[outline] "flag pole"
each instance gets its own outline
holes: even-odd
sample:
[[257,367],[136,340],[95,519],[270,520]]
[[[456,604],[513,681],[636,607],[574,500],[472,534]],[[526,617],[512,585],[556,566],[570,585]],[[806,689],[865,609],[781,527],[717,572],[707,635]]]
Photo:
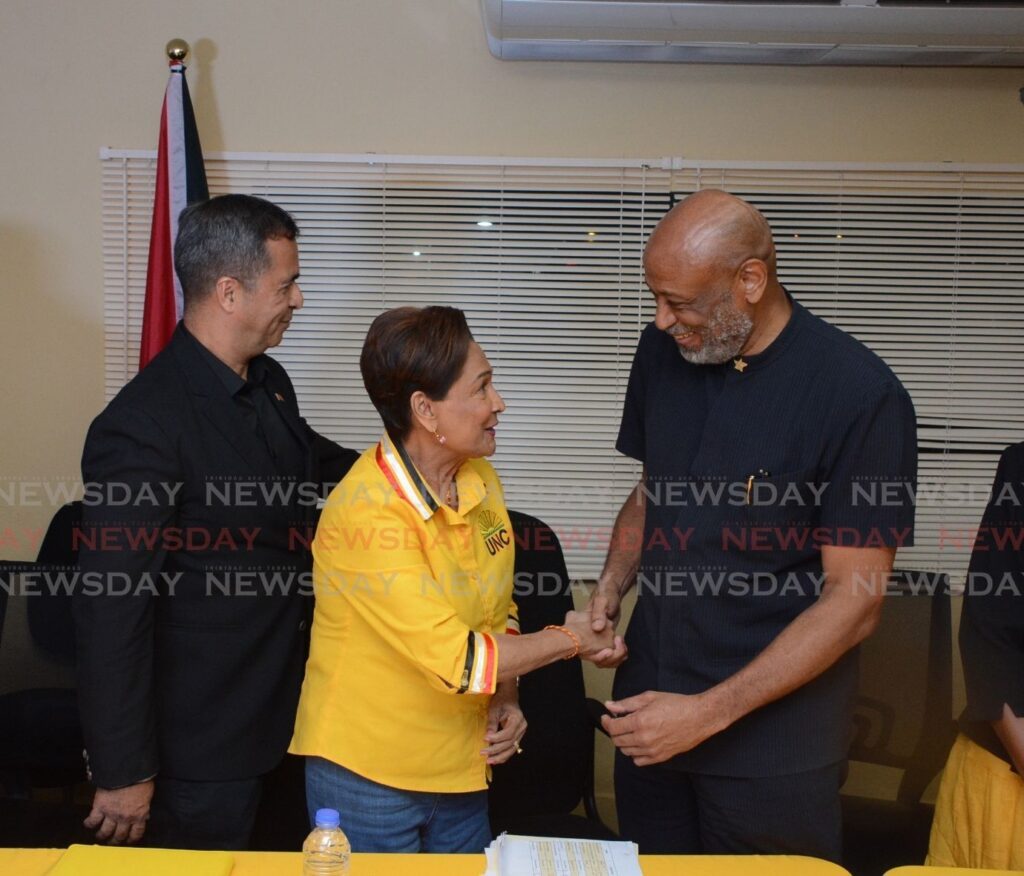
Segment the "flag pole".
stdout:
[[191,49],[184,39],[176,38],[167,42],[165,47],[170,73],[161,114],[155,186],[139,364],[140,370],[165,346],[182,316],[183,308],[182,292],[173,267],[173,249],[179,215],[187,205],[209,197],[200,145],[186,79],[184,61]]

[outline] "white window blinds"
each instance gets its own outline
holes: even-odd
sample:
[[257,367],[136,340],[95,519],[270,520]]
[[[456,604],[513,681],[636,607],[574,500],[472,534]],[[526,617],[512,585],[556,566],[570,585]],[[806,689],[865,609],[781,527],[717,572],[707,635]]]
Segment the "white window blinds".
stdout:
[[673,189],[686,192],[698,187],[722,187],[755,203],[771,222],[778,246],[780,276],[791,292],[817,314],[849,331],[882,356],[899,376],[913,398],[918,419],[919,484],[914,547],[902,551],[897,561],[902,567],[949,571],[954,582],[962,580],[1001,449],[1024,438],[1024,350],[1024,173],[1020,168],[992,171],[964,168],[887,171],[883,168],[839,169],[765,169],[704,166],[678,172]]
[[[461,307],[496,369],[496,381],[510,407],[502,419],[495,462],[505,484],[509,506],[542,517],[559,531],[573,575],[592,578],[599,572],[614,515],[638,475],[638,466],[613,451],[634,344],[652,312],[639,261],[646,236],[673,199],[701,187],[725,187],[762,208],[777,234],[782,282],[809,308],[858,336],[885,358],[904,381],[917,406],[921,451],[917,543],[897,560],[904,567],[943,570],[962,577],[999,450],[1024,434],[1020,305],[1024,299],[1024,169],[796,167],[681,162],[450,159],[371,156],[225,155],[206,159],[211,193],[242,192],[266,196],[294,214],[302,230],[300,244],[305,307],[275,353],[296,383],[304,415],[316,429],[348,446],[363,448],[379,436],[380,422],[366,399],[358,370],[358,353],[370,320],[384,307],[441,303]],[[107,395],[113,395],[137,367],[155,159],[151,153],[105,151],[102,157]]]

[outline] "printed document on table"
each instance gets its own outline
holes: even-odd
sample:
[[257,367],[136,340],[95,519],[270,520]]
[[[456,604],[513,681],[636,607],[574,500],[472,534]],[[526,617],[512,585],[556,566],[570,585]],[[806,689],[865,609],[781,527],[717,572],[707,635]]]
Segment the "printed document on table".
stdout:
[[641,876],[636,844],[632,843],[516,836],[501,834],[486,851],[488,867],[485,876]]

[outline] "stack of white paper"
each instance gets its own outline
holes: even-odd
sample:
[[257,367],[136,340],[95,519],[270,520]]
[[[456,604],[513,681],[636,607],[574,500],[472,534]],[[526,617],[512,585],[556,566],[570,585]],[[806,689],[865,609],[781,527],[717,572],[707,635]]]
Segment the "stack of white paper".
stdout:
[[484,876],[641,876],[637,847],[634,843],[518,836],[502,834],[485,851],[487,866]]

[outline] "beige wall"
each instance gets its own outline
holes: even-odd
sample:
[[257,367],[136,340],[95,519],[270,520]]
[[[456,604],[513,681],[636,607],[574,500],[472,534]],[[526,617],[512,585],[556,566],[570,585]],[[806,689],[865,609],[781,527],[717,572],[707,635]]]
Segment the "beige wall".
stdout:
[[[0,262],[3,266],[4,304],[0,336],[7,390],[0,428],[0,480],[74,477],[87,422],[102,404],[102,271],[99,218],[100,147],[154,148],[159,104],[166,77],[162,45],[172,36],[183,36],[195,47],[189,76],[205,150],[217,150],[642,157],[668,155],[729,159],[1012,162],[1020,160],[1024,115],[1017,93],[1024,71],[788,68],[499,62],[488,53],[476,0],[322,0],[146,3],[135,0],[5,0],[0,7],[0,181]],[[0,558],[29,558],[35,554],[34,535],[21,530],[46,525],[50,507],[2,507]]]

